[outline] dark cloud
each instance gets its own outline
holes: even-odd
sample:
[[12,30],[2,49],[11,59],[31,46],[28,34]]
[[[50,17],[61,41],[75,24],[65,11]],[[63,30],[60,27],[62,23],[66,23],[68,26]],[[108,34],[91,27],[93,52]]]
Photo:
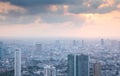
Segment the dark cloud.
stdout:
[[[28,15],[34,14],[45,13],[55,13],[51,11],[50,12],[49,7],[52,5],[74,5],[78,4],[78,5],[83,3],[85,1],[83,0],[75,0],[77,1],[71,0],[0,0],[0,1],[5,2],[9,2],[14,5],[24,8],[28,11],[27,14]],[[63,14],[63,9],[61,10],[56,11],[57,14],[61,14],[59,13]]]
[[[70,6],[69,11],[69,12],[74,13],[81,13],[92,12],[101,13],[101,11],[99,12],[100,11],[95,11],[99,9],[98,7],[105,2],[102,0],[0,0],[0,1],[5,2],[10,2],[11,4],[25,8],[26,8],[26,11],[27,9],[29,14],[45,13],[54,13],[50,11],[49,8],[50,5],[66,5]],[[114,3],[113,8],[116,4],[120,3],[120,2],[119,0],[115,0],[115,5]],[[89,3],[90,5],[88,8],[85,4],[84,6],[84,3]],[[106,11],[107,8],[103,8],[102,12],[103,11]],[[108,7],[108,9],[110,8],[112,7]],[[58,13],[57,11],[56,13]]]
[[27,24],[34,23],[34,22],[36,18],[37,17],[31,16],[19,16],[15,17],[10,15],[5,16],[5,15],[2,16],[6,19],[1,19],[0,17],[0,25],[2,25],[6,24],[4,25],[8,24],[6,25],[19,24]]
[[[60,6],[64,5],[68,5],[70,8],[69,7],[69,12],[77,14],[75,13],[90,13],[88,12],[93,13],[102,13],[100,12],[105,13],[112,11],[114,7],[114,11],[116,8],[116,4],[120,3],[120,2],[119,0],[115,0],[115,4],[111,7],[107,7],[100,9],[98,8],[101,4],[106,3],[102,0],[0,0],[0,1],[9,2],[14,5],[19,6],[24,8],[28,11],[27,14],[32,14],[47,13],[54,13],[49,10],[50,5],[62,5]],[[61,10],[56,11],[57,14],[63,13],[63,10],[59,11]],[[86,5],[83,4],[88,3],[89,3],[90,6],[89,7]]]
[[[67,5],[69,6],[68,11],[70,13],[76,14],[83,13],[98,13],[102,14],[110,12],[114,10],[118,10],[119,9],[115,6],[120,3],[120,0],[115,0],[115,2],[112,6],[102,7],[104,8],[99,8],[100,5],[104,3],[104,1],[102,0],[0,0],[0,2],[8,2],[12,4],[13,5],[20,7],[25,8],[26,12],[24,13],[23,13],[12,11],[11,10],[7,16],[10,18],[13,18],[12,22],[11,20],[6,20],[6,21],[15,23],[14,22],[14,18],[16,22],[17,23],[28,23],[34,21],[34,16],[39,15],[42,19],[44,22],[51,23],[55,23],[53,22],[59,23],[67,21],[70,21],[77,22],[74,18],[69,16],[65,16],[64,13],[63,5]],[[53,5],[59,6],[56,11],[51,11],[50,7],[52,6]],[[22,16],[24,16],[28,18],[23,18],[23,21],[22,21],[17,18],[21,17]],[[84,22],[81,18],[80,23]],[[18,19],[18,21],[16,21],[16,19]],[[28,19],[30,20],[27,20]]]
[[93,11],[93,13],[97,13],[104,14],[109,12],[113,12],[111,11],[118,9],[115,7],[110,7],[112,8],[108,7],[103,7],[105,8],[100,8],[95,11]]
[[78,23],[76,24],[80,23],[81,24],[85,22],[85,18],[84,20],[82,17],[78,19],[77,20],[75,16],[65,15],[59,15],[55,14],[57,15],[53,14],[48,14],[46,15],[41,15],[40,17],[42,18],[43,22],[52,23],[58,23],[69,22]]
[[83,2],[85,0],[75,0],[77,1],[71,0],[0,0],[1,1],[5,2],[9,2],[15,5],[26,7],[33,6],[45,5],[49,5],[56,4],[58,5],[61,4],[59,5],[64,4],[79,4]]
[[[116,7],[119,3],[120,5],[120,0],[115,0],[115,3],[112,5],[100,8],[98,7],[106,2],[102,1],[104,0],[87,0],[89,1],[85,1],[80,5],[73,5],[71,6],[70,4],[69,12],[76,14],[81,13],[97,13],[101,14],[108,13],[115,10],[118,10],[118,8]],[[85,3],[89,3],[89,6],[83,4]]]

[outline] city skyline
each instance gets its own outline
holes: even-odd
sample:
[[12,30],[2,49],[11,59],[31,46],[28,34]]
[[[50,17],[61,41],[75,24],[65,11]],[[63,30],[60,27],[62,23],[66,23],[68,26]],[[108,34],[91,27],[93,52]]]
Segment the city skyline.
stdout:
[[[0,76],[17,76],[15,75],[22,76],[50,76],[48,75],[53,76],[119,76],[120,74],[120,68],[119,70],[120,64],[120,60],[119,62],[120,56],[120,52],[119,45],[120,47],[119,41],[115,40],[111,40],[101,39],[99,41],[97,40],[92,41],[82,40],[58,40],[44,41],[44,40],[35,42],[33,41],[28,42],[12,40],[5,41],[1,41],[1,44],[0,49],[4,49],[2,50],[0,50],[1,55],[0,64]],[[34,54],[35,51],[38,54]]]
[[120,1],[118,0],[75,0],[77,1],[71,0],[50,0],[52,1],[46,0],[0,0],[0,37],[7,38],[61,38],[87,38],[115,38],[119,39],[120,37]]

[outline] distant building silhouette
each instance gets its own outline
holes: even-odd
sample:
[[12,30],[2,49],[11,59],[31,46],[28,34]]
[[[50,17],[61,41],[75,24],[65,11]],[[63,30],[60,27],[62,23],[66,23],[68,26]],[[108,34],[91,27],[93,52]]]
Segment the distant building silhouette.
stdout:
[[73,46],[76,46],[77,45],[77,41],[75,40],[72,41]]
[[81,46],[84,47],[84,40],[81,41]]
[[15,58],[14,63],[14,76],[21,76],[21,50],[20,49],[16,49],[15,52],[15,56],[14,60]]
[[104,44],[104,39],[101,39],[101,46],[105,45]]
[[88,55],[78,54],[69,54],[68,57],[68,76],[89,76],[89,56]]

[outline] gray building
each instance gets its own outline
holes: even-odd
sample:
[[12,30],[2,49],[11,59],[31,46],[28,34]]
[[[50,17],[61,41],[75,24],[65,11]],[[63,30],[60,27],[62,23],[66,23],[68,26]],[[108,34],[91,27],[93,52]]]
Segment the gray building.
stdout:
[[54,66],[50,65],[46,65],[44,68],[44,76],[56,76],[56,68]]
[[118,43],[118,49],[120,52],[120,40]]
[[43,48],[42,49],[42,44],[36,44],[35,47],[34,56],[40,56]]
[[16,49],[15,51],[15,55],[14,66],[14,76],[21,76],[21,50],[20,49]]
[[101,76],[101,64],[99,62],[95,62],[97,63],[94,63],[94,76]]
[[68,76],[89,76],[89,56],[88,55],[78,54],[69,54],[68,57]]
[[104,46],[104,39],[101,39],[101,46]]
[[0,42],[0,61],[2,59],[3,55],[3,42]]

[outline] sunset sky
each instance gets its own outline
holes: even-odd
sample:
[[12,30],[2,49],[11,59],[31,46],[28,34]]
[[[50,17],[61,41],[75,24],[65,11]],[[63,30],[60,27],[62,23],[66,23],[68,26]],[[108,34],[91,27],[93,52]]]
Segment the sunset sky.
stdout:
[[51,37],[56,38],[62,37],[87,38],[120,38],[120,0],[0,0],[0,37],[11,38],[40,38],[47,37],[47,38]]

